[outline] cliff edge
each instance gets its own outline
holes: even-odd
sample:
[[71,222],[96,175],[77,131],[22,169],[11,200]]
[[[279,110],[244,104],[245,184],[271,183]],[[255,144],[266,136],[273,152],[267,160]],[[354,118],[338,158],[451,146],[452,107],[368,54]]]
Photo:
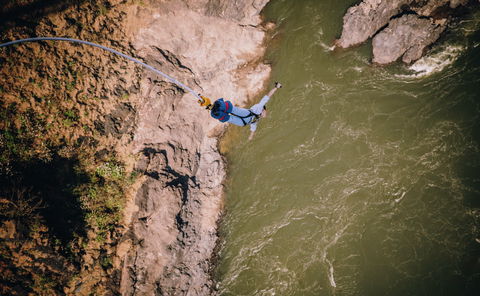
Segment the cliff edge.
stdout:
[[[145,175],[132,207],[130,230],[125,236],[119,254],[123,260],[121,280],[121,291],[123,295],[152,295],[153,291],[160,295],[207,295],[212,293],[213,284],[210,274],[212,266],[211,260],[217,239],[217,223],[222,211],[223,182],[225,177],[225,164],[218,150],[218,136],[226,126],[210,118],[209,113],[197,105],[194,96],[157,77],[146,73],[147,77],[141,81],[140,91],[142,99],[138,112],[138,124],[134,136],[134,152],[140,154],[135,170]],[[129,13],[129,26],[132,31],[132,44],[138,54],[151,65],[160,69],[213,99],[225,97],[237,104],[243,104],[259,92],[269,75],[270,68],[261,62],[264,51],[265,30],[261,28],[259,13],[267,1],[252,1],[233,2],[227,1],[193,1],[179,2],[173,1],[146,7],[136,6]]]

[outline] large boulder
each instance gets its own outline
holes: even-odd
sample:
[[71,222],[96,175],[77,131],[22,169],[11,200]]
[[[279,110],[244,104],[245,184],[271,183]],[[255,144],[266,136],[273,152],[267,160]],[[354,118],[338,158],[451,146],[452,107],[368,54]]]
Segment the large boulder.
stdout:
[[404,11],[410,11],[422,16],[432,17],[439,8],[446,7],[453,9],[466,4],[469,0],[363,0],[361,3],[349,8],[344,16],[342,34],[340,38],[336,41],[336,45],[343,48],[347,48],[364,42],[373,36],[390,22],[392,18],[398,15]]
[[[470,2],[467,0],[364,0],[359,4],[349,8],[343,19],[343,28],[341,37],[335,41],[336,46],[346,48],[363,43],[374,36],[374,62],[381,64],[391,63],[403,55],[403,61],[409,63],[421,57],[426,47],[436,41],[441,33],[445,30],[449,18],[445,18],[445,13]],[[443,19],[439,19],[442,14]]]
[[402,5],[410,4],[414,0],[365,0],[357,5],[349,8],[343,19],[343,29],[341,37],[336,41],[336,45],[342,48],[346,48],[363,43],[374,35],[383,27],[388,24],[391,18],[401,12]]
[[404,15],[402,17],[392,20],[388,26],[373,38],[373,62],[379,64],[387,64],[395,61],[403,55],[402,61],[406,63],[410,63],[420,58],[424,52],[425,48],[437,40],[446,27],[444,24],[445,22],[436,23],[429,19],[421,18],[416,15]]

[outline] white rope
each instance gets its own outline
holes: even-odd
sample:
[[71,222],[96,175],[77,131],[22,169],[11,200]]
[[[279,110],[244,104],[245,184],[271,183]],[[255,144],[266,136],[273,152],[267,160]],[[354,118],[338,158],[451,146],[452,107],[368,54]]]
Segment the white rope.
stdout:
[[172,77],[143,62],[132,57],[122,53],[116,50],[94,43],[86,41],[76,39],[59,37],[37,37],[33,38],[29,38],[11,41],[6,43],[0,44],[0,48],[3,47],[15,44],[27,42],[33,42],[50,40],[55,41],[65,41],[70,42],[79,43],[92,46],[103,49],[123,57],[136,63],[141,65],[146,68],[158,74],[180,87],[190,92],[194,96],[203,102],[204,100],[194,91],[191,88]]

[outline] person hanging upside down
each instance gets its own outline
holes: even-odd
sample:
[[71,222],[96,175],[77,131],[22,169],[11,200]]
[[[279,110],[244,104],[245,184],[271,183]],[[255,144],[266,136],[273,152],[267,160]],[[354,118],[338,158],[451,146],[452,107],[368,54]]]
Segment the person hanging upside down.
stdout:
[[265,106],[277,89],[282,87],[281,83],[275,82],[275,87],[269,91],[269,93],[263,97],[259,103],[254,105],[248,109],[237,107],[233,105],[230,101],[226,101],[222,98],[215,101],[213,105],[211,105],[210,113],[213,118],[217,119],[222,122],[226,122],[240,126],[250,125],[250,130],[251,132],[248,140],[252,139],[256,130],[259,119],[267,116],[266,106]]

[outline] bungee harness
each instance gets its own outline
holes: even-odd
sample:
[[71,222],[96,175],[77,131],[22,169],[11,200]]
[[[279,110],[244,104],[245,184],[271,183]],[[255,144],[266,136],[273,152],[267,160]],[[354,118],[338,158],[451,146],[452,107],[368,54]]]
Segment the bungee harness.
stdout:
[[211,108],[211,112],[210,113],[213,118],[217,119],[221,122],[225,122],[229,120],[231,116],[234,116],[240,118],[244,126],[256,122],[260,117],[260,115],[255,113],[250,110],[248,115],[242,116],[233,112],[233,105],[230,101],[226,101],[225,102],[223,98],[219,98],[221,99],[216,100]]

